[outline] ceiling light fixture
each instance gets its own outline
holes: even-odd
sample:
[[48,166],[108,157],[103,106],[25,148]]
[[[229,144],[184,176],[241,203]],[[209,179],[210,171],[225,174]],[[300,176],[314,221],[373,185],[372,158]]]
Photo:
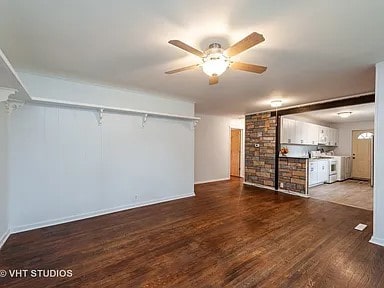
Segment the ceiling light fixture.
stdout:
[[271,107],[276,108],[281,107],[283,102],[282,100],[272,100],[270,103]]
[[338,115],[338,116],[342,118],[347,118],[351,116],[352,112],[340,112],[336,114]]
[[203,61],[202,68],[205,74],[209,76],[219,76],[226,71],[230,64],[230,62],[229,58],[224,55],[220,44],[216,43],[214,43],[209,46],[209,48],[206,52],[207,56],[202,59]]

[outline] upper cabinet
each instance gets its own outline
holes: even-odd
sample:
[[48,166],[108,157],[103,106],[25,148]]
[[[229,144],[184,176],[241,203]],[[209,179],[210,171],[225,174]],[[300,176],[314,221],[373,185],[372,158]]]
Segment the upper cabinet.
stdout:
[[336,129],[327,127],[319,126],[319,143],[320,145],[331,146],[337,146],[338,144],[338,130]]
[[320,126],[315,124],[299,121],[283,117],[281,124],[281,143],[288,144],[314,145],[337,146],[338,136],[337,130],[332,128]]
[[296,143],[296,121],[291,119],[286,118],[282,118],[281,129],[281,143],[293,144]]
[[312,145],[317,145],[318,143],[318,126],[314,124],[305,122],[297,121],[295,121],[296,125],[296,131],[295,144]]

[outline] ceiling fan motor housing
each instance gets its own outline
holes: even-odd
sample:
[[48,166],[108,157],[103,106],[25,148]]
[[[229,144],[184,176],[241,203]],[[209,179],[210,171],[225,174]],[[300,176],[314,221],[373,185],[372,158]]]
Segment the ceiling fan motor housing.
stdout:
[[223,51],[225,50],[222,49],[220,44],[218,43],[213,43],[211,44],[210,44],[208,49],[205,52],[206,55],[208,56],[212,54],[223,54]]

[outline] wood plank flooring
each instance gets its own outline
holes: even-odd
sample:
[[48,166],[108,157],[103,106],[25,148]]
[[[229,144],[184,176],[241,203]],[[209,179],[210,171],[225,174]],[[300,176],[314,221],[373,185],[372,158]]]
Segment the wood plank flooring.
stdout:
[[[306,199],[251,187],[243,187],[240,180],[234,180],[196,186],[196,197],[135,209],[99,217],[12,235],[0,252],[0,269],[71,269],[74,275],[69,278],[0,278],[0,287],[366,287],[384,287],[384,248],[368,243],[372,232],[372,212],[313,199]],[[363,233],[352,229],[359,223],[368,223],[368,227]]]
[[331,202],[354,207],[373,211],[373,189],[370,185],[368,181],[351,180],[347,180],[342,182],[337,182],[330,184],[325,184],[310,188],[309,189],[309,193],[310,197]]

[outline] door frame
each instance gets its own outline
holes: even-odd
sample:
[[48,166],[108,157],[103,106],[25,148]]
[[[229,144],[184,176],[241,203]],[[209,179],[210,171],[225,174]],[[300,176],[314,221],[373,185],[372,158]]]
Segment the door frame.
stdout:
[[[239,158],[240,162],[239,168],[240,166],[239,177],[239,178],[243,178],[245,167],[245,158],[243,161],[244,151],[244,147],[243,149],[244,143],[244,129],[236,127],[229,126],[229,179],[231,176],[232,178],[231,171],[231,153],[232,151],[231,146],[231,142],[232,130],[239,130],[240,132],[240,154]],[[237,177],[238,176],[234,176],[233,177]]]
[[[242,167],[242,160],[241,160],[243,152],[243,129],[234,127],[229,127],[229,177],[237,177],[241,178]],[[233,130],[237,130],[240,131],[240,144],[239,163],[239,176],[235,176],[231,174],[232,166],[232,132]]]
[[[372,173],[373,173],[372,169],[372,165],[374,165],[374,151],[372,151],[373,147],[373,139],[371,139],[371,141],[370,146],[371,144],[370,150],[371,150],[369,154],[369,179],[353,177],[353,148],[354,136],[354,132],[360,132],[358,133],[369,132],[374,133],[374,129],[356,129],[351,131],[351,179],[361,180],[365,181],[367,180],[371,182],[372,180]],[[371,184],[373,187],[372,183]]]

